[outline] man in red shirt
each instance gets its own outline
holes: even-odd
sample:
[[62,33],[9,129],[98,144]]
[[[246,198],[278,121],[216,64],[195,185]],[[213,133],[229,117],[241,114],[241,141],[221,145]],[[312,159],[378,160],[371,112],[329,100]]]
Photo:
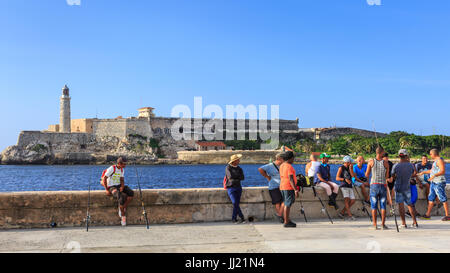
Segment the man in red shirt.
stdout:
[[296,176],[296,172],[292,165],[294,161],[295,156],[292,151],[288,151],[283,155],[284,163],[280,167],[280,179],[281,177],[280,185],[280,190],[283,198],[284,206],[284,228],[295,228],[296,224],[290,220],[289,216],[290,212],[290,207],[295,203],[295,198],[299,196],[299,191],[296,186],[297,180]]

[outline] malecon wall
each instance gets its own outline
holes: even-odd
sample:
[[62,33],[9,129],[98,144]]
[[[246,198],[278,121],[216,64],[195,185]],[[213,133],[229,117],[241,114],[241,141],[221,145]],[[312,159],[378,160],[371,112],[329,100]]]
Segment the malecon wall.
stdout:
[[[0,193],[0,229],[19,228],[41,228],[50,227],[50,223],[55,222],[58,227],[79,227],[85,224],[86,211],[88,199],[88,191],[73,191],[71,192],[28,192]],[[143,197],[151,224],[195,223],[200,222],[231,221],[232,206],[225,190],[217,189],[177,189],[155,190],[143,190]],[[257,221],[273,219],[274,211],[267,188],[263,187],[244,188],[241,205],[243,212],[246,217],[252,216]],[[117,204],[114,198],[106,196],[104,191],[92,191],[90,204],[91,226],[120,225],[120,220],[117,214]],[[308,219],[327,218],[321,211],[321,206],[318,199],[314,197],[312,189],[307,188],[300,195]],[[136,197],[130,205],[128,211],[127,221],[129,225],[140,224],[145,224],[142,214],[140,203],[138,199],[139,194],[136,190]],[[300,213],[300,203],[298,199],[291,211],[292,218],[303,221],[303,217]],[[419,189],[419,199],[416,206],[419,212],[424,212],[427,202],[423,193]],[[367,216],[362,210],[361,200],[357,200],[352,210],[355,215],[366,218]],[[318,193],[321,198],[326,201],[327,197],[324,191],[319,188]],[[335,210],[326,207],[334,219],[338,218]],[[338,204],[343,207],[343,201],[340,193],[338,199]]]
[[257,150],[253,151],[235,150],[223,150],[221,151],[181,151],[177,152],[179,160],[195,164],[227,164],[231,156],[235,154],[242,154],[243,156],[241,159],[241,164],[259,164],[269,162],[270,159],[275,160],[275,155],[281,151],[269,150]]

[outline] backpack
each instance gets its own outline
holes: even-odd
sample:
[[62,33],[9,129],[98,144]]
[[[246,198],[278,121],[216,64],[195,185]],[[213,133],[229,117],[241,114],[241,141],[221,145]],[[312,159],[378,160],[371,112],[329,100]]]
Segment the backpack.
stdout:
[[298,174],[297,177],[297,186],[301,188],[307,187],[311,187],[312,186],[311,184],[306,178],[303,174]]
[[[108,169],[104,169],[106,170],[103,170],[101,177],[100,184],[104,187],[108,186],[106,185],[104,185],[103,182],[104,177]],[[112,175],[114,175],[116,171],[116,167],[114,164],[113,167],[114,169]]]
[[226,185],[227,183],[227,178],[225,174],[223,181],[223,185],[224,189],[227,189]]

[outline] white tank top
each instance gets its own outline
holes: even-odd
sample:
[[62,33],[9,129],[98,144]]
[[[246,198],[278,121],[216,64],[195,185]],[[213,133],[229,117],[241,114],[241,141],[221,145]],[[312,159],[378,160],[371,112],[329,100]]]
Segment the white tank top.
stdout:
[[308,171],[308,177],[315,177],[321,164],[321,163],[317,161],[313,161],[312,163],[311,161],[311,165]]

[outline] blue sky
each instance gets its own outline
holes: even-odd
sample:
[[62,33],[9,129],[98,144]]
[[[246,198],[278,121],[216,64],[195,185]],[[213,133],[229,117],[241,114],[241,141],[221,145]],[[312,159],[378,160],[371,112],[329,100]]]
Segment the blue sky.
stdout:
[[63,0],[1,0],[0,19],[0,86],[1,98],[0,149],[15,144],[20,130],[41,130],[59,122],[59,98],[63,84],[70,85],[72,100],[72,118],[135,116],[139,107],[152,106],[158,116],[169,116],[175,104],[193,105],[193,96],[202,96],[204,104],[280,105],[280,117],[288,119],[300,118],[300,127],[349,126],[371,130],[373,120],[379,132],[402,130],[425,135],[435,133],[449,135],[450,76],[450,2],[446,0],[381,0],[382,6],[370,6],[363,0],[177,0],[143,1],[105,0],[81,0],[81,6],[70,6]]

